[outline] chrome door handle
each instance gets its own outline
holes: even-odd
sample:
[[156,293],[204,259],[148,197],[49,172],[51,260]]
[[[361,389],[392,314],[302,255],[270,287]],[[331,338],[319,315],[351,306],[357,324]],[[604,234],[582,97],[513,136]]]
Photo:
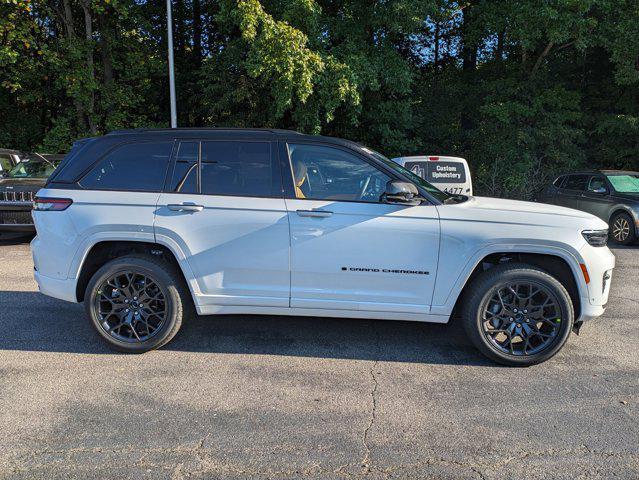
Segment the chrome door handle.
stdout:
[[194,212],[198,212],[202,211],[204,207],[202,205],[188,204],[169,204],[166,206],[170,209],[168,210],[177,211]]
[[306,217],[323,218],[330,217],[333,213],[334,212],[323,210],[296,210],[296,213],[301,217]]

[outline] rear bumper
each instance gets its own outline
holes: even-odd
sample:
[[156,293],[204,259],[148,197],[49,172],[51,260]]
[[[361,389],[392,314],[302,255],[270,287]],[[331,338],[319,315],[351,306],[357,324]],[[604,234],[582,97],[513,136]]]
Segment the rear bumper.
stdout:
[[39,290],[42,294],[66,301],[77,303],[76,292],[76,279],[66,279],[64,280],[56,279],[42,275],[36,270],[34,270],[34,276],[39,288]]

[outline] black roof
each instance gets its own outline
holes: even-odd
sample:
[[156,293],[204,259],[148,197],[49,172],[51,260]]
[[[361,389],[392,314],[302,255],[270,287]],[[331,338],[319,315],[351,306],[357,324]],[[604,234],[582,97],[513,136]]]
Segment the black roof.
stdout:
[[220,128],[188,128],[166,129],[142,129],[116,130],[103,136],[83,138],[75,142],[73,147],[60,166],[49,179],[53,182],[72,183],[97,159],[110,149],[120,144],[141,140],[156,140],[160,139],[170,141],[177,139],[216,139],[233,140],[252,139],[270,141],[279,140],[305,142],[319,142],[353,148],[362,147],[357,142],[331,137],[303,134],[292,130],[274,129]]
[[216,127],[200,127],[196,128],[145,128],[118,130],[109,132],[106,136],[110,137],[136,135],[141,137],[150,136],[163,136],[173,138],[182,138],[195,136],[202,137],[219,137],[223,136],[233,138],[269,138],[275,140],[279,139],[283,140],[293,138],[299,141],[319,141],[336,144],[349,145],[360,145],[356,142],[334,137],[306,134],[301,133],[293,130],[281,129],[257,128],[238,128]]
[[18,150],[10,149],[0,148],[0,154],[4,154],[21,155],[24,153]]
[[598,169],[596,170],[587,170],[571,172],[565,173],[558,176],[575,175],[591,175],[595,174],[616,175],[628,174],[635,175],[639,175],[638,171],[625,170],[605,169]]

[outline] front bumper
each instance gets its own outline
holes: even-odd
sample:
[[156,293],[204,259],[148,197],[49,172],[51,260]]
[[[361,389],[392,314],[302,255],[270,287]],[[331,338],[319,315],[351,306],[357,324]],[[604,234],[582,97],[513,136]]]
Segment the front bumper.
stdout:
[[32,202],[14,202],[0,201],[0,231],[11,232],[34,232],[35,228],[31,214],[32,206]]
[[593,247],[587,244],[579,252],[583,259],[584,264],[588,272],[589,281],[582,290],[581,297],[581,313],[576,322],[587,321],[602,315],[605,311],[608,301],[615,262],[615,257],[608,247]]

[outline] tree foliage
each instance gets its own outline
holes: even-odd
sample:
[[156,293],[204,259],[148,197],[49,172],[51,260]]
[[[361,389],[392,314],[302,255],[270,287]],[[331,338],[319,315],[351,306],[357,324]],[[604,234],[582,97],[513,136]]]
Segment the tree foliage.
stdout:
[[[468,158],[480,193],[525,198],[559,171],[587,167],[639,168],[639,3],[631,0],[174,0],[174,30],[179,120],[180,126],[230,126],[287,128],[354,139],[391,155],[427,154],[454,154]],[[166,53],[166,16],[164,0],[0,0],[0,146],[63,152],[75,138],[101,134],[117,128],[167,126],[169,116]]]

